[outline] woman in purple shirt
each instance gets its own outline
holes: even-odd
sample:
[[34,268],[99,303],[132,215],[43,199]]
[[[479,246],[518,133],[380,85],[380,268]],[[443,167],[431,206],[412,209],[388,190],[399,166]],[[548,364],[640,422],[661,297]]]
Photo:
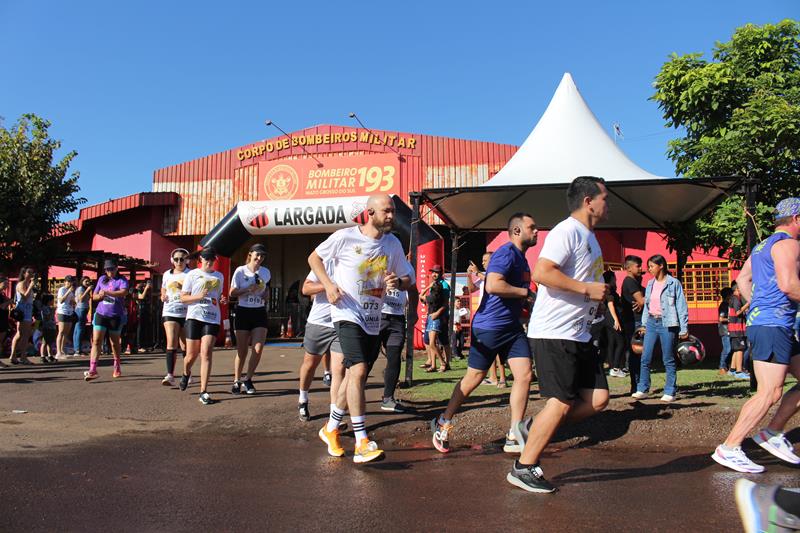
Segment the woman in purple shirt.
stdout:
[[89,370],[84,373],[84,379],[88,382],[99,377],[97,370],[97,360],[101,352],[106,333],[108,333],[112,350],[114,362],[114,370],[112,375],[115,379],[121,377],[120,354],[120,336],[122,325],[124,299],[128,292],[128,281],[119,274],[116,261],[110,259],[105,261],[104,266],[105,275],[99,278],[93,294],[93,300],[97,302],[95,315],[92,321],[93,329],[92,345]]

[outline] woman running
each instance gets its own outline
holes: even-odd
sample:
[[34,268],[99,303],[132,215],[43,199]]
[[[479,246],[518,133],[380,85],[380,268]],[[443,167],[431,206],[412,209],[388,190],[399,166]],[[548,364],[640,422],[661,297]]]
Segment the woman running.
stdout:
[[219,331],[221,318],[220,303],[223,287],[224,279],[222,274],[213,270],[216,259],[216,252],[210,248],[205,248],[200,253],[200,267],[191,271],[186,275],[181,292],[181,302],[188,305],[185,324],[186,344],[186,355],[184,359],[184,370],[179,386],[182,391],[188,387],[192,365],[199,355],[201,361],[201,392],[199,400],[204,406],[214,403],[207,390],[212,364],[213,348]]
[[75,279],[72,275],[67,275],[64,280],[63,286],[58,289],[57,296],[57,304],[56,315],[58,330],[56,342],[56,360],[66,359],[64,347],[66,339],[71,337],[73,326],[75,322]]
[[124,309],[124,301],[129,289],[128,280],[118,272],[116,260],[110,259],[104,262],[104,274],[99,278],[93,294],[93,300],[97,302],[96,311],[92,321],[93,331],[89,370],[84,372],[84,380],[91,381],[98,378],[97,362],[102,350],[106,335],[108,335],[113,356],[113,378],[121,377],[121,354],[120,338]]
[[[33,364],[27,357],[27,352],[32,332],[33,315],[34,281],[36,271],[31,267],[23,267],[20,271],[15,293],[15,309],[18,309],[22,314],[17,326],[17,330],[12,340],[10,362],[12,364],[20,364],[29,365]],[[17,355],[18,347],[21,354]]]
[[73,344],[74,352],[73,356],[77,357],[87,354],[82,351],[82,346],[90,305],[90,298],[92,294],[92,280],[87,276],[83,276],[80,284],[75,291],[75,310],[76,320],[73,332]]
[[[266,248],[261,244],[254,244],[249,250],[245,265],[238,267],[233,274],[230,292],[231,298],[238,298],[235,322],[235,330],[237,349],[234,368],[233,394],[252,394],[256,392],[252,380],[262,354],[267,331],[266,290],[271,277],[270,270],[261,266],[266,256]],[[252,351],[246,377],[241,381],[241,376],[249,348],[252,343]]]
[[162,314],[162,320],[166,335],[166,366],[167,372],[162,381],[162,386],[175,386],[174,372],[176,360],[176,355],[179,345],[185,352],[185,339],[182,335],[186,317],[187,307],[181,300],[181,292],[186,276],[189,272],[187,265],[188,250],[181,248],[177,248],[171,252],[172,267],[163,274],[161,290],[161,299],[163,303]]

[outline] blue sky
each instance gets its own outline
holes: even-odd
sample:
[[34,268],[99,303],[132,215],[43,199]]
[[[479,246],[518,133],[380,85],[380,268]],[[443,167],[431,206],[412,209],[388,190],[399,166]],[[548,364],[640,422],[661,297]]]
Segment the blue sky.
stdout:
[[571,72],[585,99],[604,126],[619,122],[626,137],[620,146],[639,165],[657,175],[674,175],[674,167],[665,155],[667,141],[673,137],[651,97],[653,79],[670,53],[709,52],[716,41],[727,41],[735,28],[749,22],[759,24],[800,16],[795,0],[774,1],[572,2],[184,2],[33,2],[0,0],[0,113],[8,127],[23,113],[33,112],[53,121],[52,135],[79,153],[71,169],[80,171],[81,193],[91,204],[151,188],[153,170],[275,135],[262,124],[269,117],[288,131],[323,123],[354,125],[347,113],[355,110],[369,127],[515,144],[521,144],[544,111],[565,70]]

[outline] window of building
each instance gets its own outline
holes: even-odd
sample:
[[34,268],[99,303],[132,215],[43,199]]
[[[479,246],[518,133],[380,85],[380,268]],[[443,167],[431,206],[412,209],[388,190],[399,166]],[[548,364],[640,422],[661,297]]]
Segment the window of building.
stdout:
[[[731,286],[731,268],[728,261],[710,261],[708,262],[688,262],[684,269],[682,283],[688,306],[696,308],[711,308],[716,307],[719,301],[719,292],[722,288]],[[676,273],[677,266],[674,261],[667,264],[671,272]]]

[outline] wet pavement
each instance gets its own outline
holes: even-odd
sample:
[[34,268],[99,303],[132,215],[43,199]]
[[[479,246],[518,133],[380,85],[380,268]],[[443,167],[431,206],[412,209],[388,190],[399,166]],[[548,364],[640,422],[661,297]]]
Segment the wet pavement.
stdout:
[[[390,431],[376,415],[368,419],[387,455],[383,461],[355,466],[350,458],[330,458],[315,434],[325,416],[305,425],[296,420],[289,368],[300,359],[273,366],[273,372],[257,381],[261,398],[233,397],[213,407],[201,407],[194,396],[157,386],[158,358],[126,366],[126,381],[82,383],[78,365],[0,373],[0,443],[18,443],[0,450],[0,531],[321,531],[571,531],[741,531],[731,492],[738,475],[711,462],[708,447],[653,452],[562,441],[548,448],[542,463],[546,476],[562,489],[555,495],[533,495],[512,487],[505,480],[512,457],[503,453],[498,442],[484,439],[471,445],[459,438],[459,448],[445,457],[433,450],[421,422],[415,422],[409,436]],[[750,456],[768,467],[768,473],[750,479],[797,486],[800,472],[757,449]],[[321,409],[326,391],[315,385],[312,401]],[[30,413],[8,415],[13,405],[24,405]],[[353,447],[351,432],[342,441],[349,454]],[[36,413],[41,404],[49,405],[46,413]],[[216,387],[224,391],[224,377]]]

